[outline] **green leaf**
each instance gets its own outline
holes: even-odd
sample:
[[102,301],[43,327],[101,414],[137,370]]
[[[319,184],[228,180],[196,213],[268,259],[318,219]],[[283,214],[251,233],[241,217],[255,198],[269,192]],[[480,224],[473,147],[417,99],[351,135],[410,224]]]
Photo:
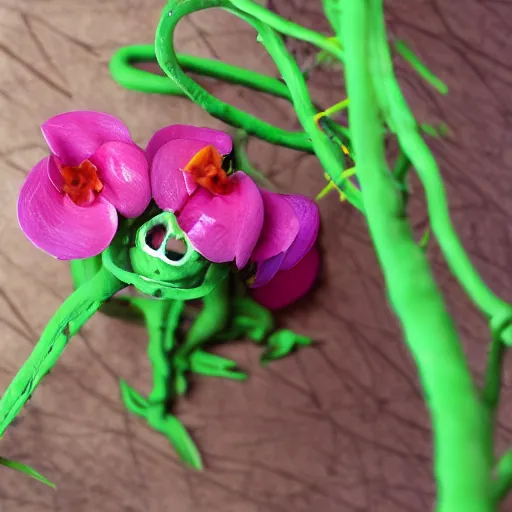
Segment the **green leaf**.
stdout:
[[55,484],[50,481],[45,477],[41,474],[32,468],[20,462],[14,461],[0,456],[0,464],[4,466],[17,471],[23,473],[32,478],[54,489],[56,488]]

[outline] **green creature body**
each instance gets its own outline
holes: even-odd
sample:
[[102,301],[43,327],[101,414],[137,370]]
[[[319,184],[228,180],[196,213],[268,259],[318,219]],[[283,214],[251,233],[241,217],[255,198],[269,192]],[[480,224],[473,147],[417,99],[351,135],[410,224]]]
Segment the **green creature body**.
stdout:
[[[145,418],[150,427],[166,436],[184,462],[196,469],[202,469],[201,456],[185,428],[171,412],[176,398],[186,393],[190,374],[245,380],[248,376],[238,369],[235,362],[206,351],[209,345],[245,338],[266,346],[261,363],[283,357],[297,347],[310,344],[311,340],[287,330],[274,331],[274,319],[270,312],[248,296],[243,282],[228,264],[211,263],[193,249],[172,213],[162,211],[151,205],[138,219],[122,219],[116,236],[108,249],[98,257],[70,262],[75,291],[62,305],[48,324],[34,350],[0,400],[0,436],[16,417],[41,380],[53,367],[70,339],[96,311],[147,325],[149,338],[148,353],[152,368],[152,389],[148,397],[143,396],[124,381],[120,382],[121,396],[127,408],[139,417]],[[185,243],[185,254],[179,254],[165,249],[171,240]],[[161,232],[157,247],[150,242],[155,229]],[[120,290],[129,290],[129,294],[118,296]]]

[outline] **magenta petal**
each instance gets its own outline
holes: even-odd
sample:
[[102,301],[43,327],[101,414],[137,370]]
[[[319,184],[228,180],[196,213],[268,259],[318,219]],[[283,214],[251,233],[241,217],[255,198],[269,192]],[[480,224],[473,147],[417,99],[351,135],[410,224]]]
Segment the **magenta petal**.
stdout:
[[54,165],[48,165],[48,176],[50,180],[56,189],[60,192],[62,192],[65,184],[65,182],[61,172],[60,162],[54,157]]
[[189,125],[178,125],[171,125],[161,129],[154,134],[147,145],[146,152],[149,164],[151,165],[154,157],[160,148],[168,142],[178,139],[189,139],[204,142],[203,148],[207,145],[212,145],[223,155],[230,153],[232,149],[232,138],[227,134],[220,131],[208,128],[202,128]]
[[192,174],[188,172],[183,172],[183,177],[186,189],[188,194],[191,195],[198,187],[198,186]]
[[304,257],[299,263],[289,270],[278,272],[274,278],[267,284],[261,287],[253,289],[251,292],[252,297],[258,302],[269,309],[276,310],[285,307],[294,302],[306,294],[311,288],[315,282],[318,274],[320,263],[320,258],[317,248],[314,246]]
[[101,193],[102,198],[113,204],[122,215],[128,218],[139,216],[147,207],[151,199],[151,194],[148,164],[144,152],[134,144],[117,141],[112,141],[102,145],[89,159],[97,168],[104,187]]
[[78,165],[95,153],[103,143],[110,141],[117,141],[132,142],[128,129],[120,120],[109,114],[92,111],[74,111],[54,116],[44,123],[41,128],[44,136],[53,154],[59,158],[63,165],[73,166]]
[[190,194],[197,188],[197,184],[185,182],[185,173],[183,170],[197,152],[207,146],[203,141],[178,139],[169,142],[160,148],[155,156],[150,170],[152,194],[155,201],[160,208],[165,210],[176,211],[180,210],[188,199]]
[[254,288],[262,286],[268,283],[276,274],[280,269],[286,253],[282,252],[277,255],[258,263],[255,279],[251,287]]
[[77,206],[66,196],[57,191],[49,178],[49,166],[57,166],[54,157],[46,157],[37,164],[30,172],[21,190],[18,201],[18,219],[21,229],[34,245],[52,255],[62,260],[81,259],[94,256],[102,252],[110,243],[116,231],[118,222],[117,214],[113,205],[100,198],[88,207]]
[[212,262],[221,263],[235,260],[239,269],[246,265],[260,235],[263,223],[263,202],[259,189],[251,179],[242,172],[236,172],[230,178],[234,184],[232,193],[224,195],[214,195],[205,189],[199,188],[186,204],[178,218],[179,225],[187,234],[192,244],[199,253]]
[[318,237],[320,218],[318,207],[314,201],[306,197],[298,195],[286,195],[285,198],[290,204],[294,210],[295,214],[299,221],[299,231],[294,241],[288,250],[281,266],[281,271],[288,270],[294,266],[308,253]]
[[260,238],[256,247],[250,259],[254,261],[263,261],[285,251],[291,246],[299,231],[299,221],[291,204],[284,195],[278,194],[264,190],[261,190],[264,206],[264,222]]

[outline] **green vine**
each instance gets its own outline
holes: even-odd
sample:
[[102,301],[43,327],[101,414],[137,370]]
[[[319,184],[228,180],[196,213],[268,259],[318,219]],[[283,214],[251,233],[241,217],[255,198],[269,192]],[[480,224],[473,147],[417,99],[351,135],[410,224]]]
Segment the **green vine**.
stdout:
[[[173,29],[180,18],[194,11],[211,7],[221,7],[245,20],[257,30],[259,39],[273,59],[287,86],[299,120],[311,140],[314,151],[329,177],[354,206],[365,213],[371,234],[387,283],[389,298],[403,326],[406,341],[417,364],[433,423],[436,458],[435,470],[438,483],[438,511],[464,510],[485,511],[494,509],[496,500],[504,495],[512,480],[508,454],[497,467],[498,479],[493,482],[494,462],[492,435],[492,418],[498,402],[503,343],[511,343],[512,333],[508,324],[495,335],[490,358],[487,385],[482,399],[473,384],[455,328],[428,265],[424,251],[414,240],[412,229],[406,217],[407,175],[411,167],[416,170],[425,189],[432,232],[437,240],[452,271],[473,301],[491,321],[498,317],[510,317],[510,306],[491,291],[480,277],[466,253],[451,223],[445,192],[436,161],[422,138],[421,132],[430,133],[430,127],[417,123],[406,104],[394,74],[385,30],[382,0],[342,2],[324,0],[324,8],[337,36],[338,53],[326,47],[326,40],[313,40],[309,31],[304,32],[250,0],[218,1],[185,0],[168,4],[161,18],[155,43],[157,58],[163,70],[194,101],[213,115],[219,117],[208,96],[177,69],[172,42]],[[343,63],[349,99],[349,139],[361,193],[349,186],[339,187],[343,170],[343,159],[332,143],[336,140],[321,132],[313,121],[317,112],[311,101],[304,77],[276,31],[315,44]],[[447,91],[445,84],[429,71],[404,43],[399,41],[396,46],[398,53],[428,82],[444,95]],[[395,133],[401,150],[393,171],[388,170],[384,154],[384,137]],[[238,118],[232,123],[257,136],[262,136],[228,105],[224,105],[223,120],[232,121],[226,111]],[[283,143],[277,136],[274,140],[267,138],[270,142]]]
[[[496,412],[499,403],[504,353],[512,341],[512,307],[488,287],[472,264],[451,222],[445,189],[436,161],[422,135],[442,136],[442,130],[417,122],[408,106],[395,75],[386,30],[382,0],[322,0],[325,12],[335,36],[324,35],[285,19],[252,0],[172,0],[164,7],[156,33],[155,45],[135,45],[119,49],[109,62],[112,75],[119,84],[133,90],[187,97],[211,115],[235,127],[235,162],[264,186],[271,186],[251,165],[246,150],[247,136],[316,155],[330,181],[317,200],[333,189],[365,216],[387,286],[387,296],[403,328],[405,341],[416,364],[432,420],[437,488],[438,512],[493,512],[512,486],[512,450],[496,461],[493,438]],[[34,351],[0,400],[0,437],[19,412],[44,375],[52,368],[70,338],[96,310],[145,321],[149,331],[148,353],[153,372],[153,386],[148,398],[121,381],[121,395],[127,407],[167,437],[185,462],[201,470],[202,458],[183,425],[169,411],[173,400],[187,390],[187,374],[191,372],[243,381],[248,376],[236,368],[236,363],[204,351],[206,343],[246,337],[265,346],[262,363],[284,356],[297,347],[310,345],[311,340],[286,330],[275,331],[272,315],[245,295],[227,265],[209,265],[196,256],[194,267],[198,273],[190,286],[172,286],[171,269],[160,262],[150,264],[141,245],[150,226],[164,217],[171,232],[180,237],[168,212],[151,219],[152,211],[134,224],[126,223],[101,257],[71,263],[75,290],[50,321]],[[277,79],[217,61],[175,53],[173,38],[177,24],[188,14],[210,8],[221,8],[245,21],[257,31],[258,39],[275,63],[280,75]],[[456,329],[431,271],[424,249],[432,233],[457,281],[488,320],[492,337],[483,389],[478,390],[472,379]],[[303,131],[288,131],[272,125],[215,97],[186,74],[187,70],[285,99],[292,104]],[[340,102],[325,110],[318,107],[309,94],[307,78],[285,45],[282,34],[311,44],[319,50],[316,62],[337,62],[345,75],[346,91],[340,91]],[[416,171],[425,191],[430,225],[418,244],[407,216],[408,172]],[[394,47],[416,72],[442,95],[448,88],[414,54],[402,40]],[[190,299],[201,299],[204,308],[191,316],[193,322],[186,334],[178,331]],[[392,169],[387,165],[385,140],[392,138],[398,142],[399,154]],[[144,297],[112,298],[116,292],[129,285],[159,301]],[[136,63],[157,60],[166,77],[136,68]],[[348,108],[349,126],[334,121],[335,112]]]

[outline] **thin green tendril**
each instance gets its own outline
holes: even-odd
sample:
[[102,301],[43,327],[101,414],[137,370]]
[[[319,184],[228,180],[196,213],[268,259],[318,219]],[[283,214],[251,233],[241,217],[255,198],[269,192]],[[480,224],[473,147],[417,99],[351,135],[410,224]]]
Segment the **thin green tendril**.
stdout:
[[397,51],[413,68],[422,78],[439,92],[444,95],[448,93],[448,88],[446,84],[428,69],[425,65],[414,53],[403,40],[399,40],[394,44]]

